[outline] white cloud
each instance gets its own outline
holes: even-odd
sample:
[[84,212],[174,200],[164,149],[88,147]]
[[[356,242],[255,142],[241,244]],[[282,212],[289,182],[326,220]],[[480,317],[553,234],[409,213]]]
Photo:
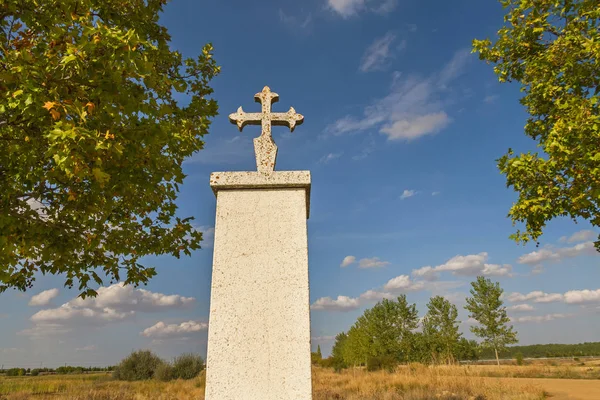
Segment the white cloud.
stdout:
[[451,120],[444,110],[439,112],[407,118],[398,119],[387,125],[382,128],[380,132],[387,134],[389,140],[396,140],[401,139],[412,140],[428,134],[432,134],[437,133],[450,124]]
[[206,330],[208,328],[208,324],[204,322],[192,321],[183,322],[179,324],[166,324],[162,321],[160,321],[152,326],[143,330],[140,334],[146,337],[164,339],[166,338],[183,337]]
[[498,96],[496,95],[488,95],[483,99],[484,103],[488,104],[492,104],[493,103],[497,100]]
[[97,346],[95,345],[90,345],[79,348],[76,348],[75,351],[80,352],[95,351],[97,350]]
[[102,324],[115,321],[123,320],[129,316],[133,315],[134,311],[126,312],[119,312],[111,308],[96,309],[73,307],[71,304],[67,303],[58,308],[43,310],[39,311],[33,315],[30,319],[33,323],[54,324],[62,324],[68,321],[85,321],[90,324]]
[[573,315],[565,314],[555,313],[553,314],[548,314],[540,316],[526,316],[515,318],[511,318],[511,322],[524,323],[530,322],[539,323],[551,321],[557,319],[567,318]]
[[430,195],[435,196],[436,196],[440,194],[442,192],[437,191],[433,191],[435,192],[431,192],[433,193]]
[[360,12],[370,11],[382,14],[386,14],[394,10],[397,5],[397,0],[327,0],[327,7],[343,18],[348,18],[356,15]]
[[571,247],[557,248],[549,247],[523,255],[516,261],[521,264],[526,264],[534,266],[546,261],[559,262],[567,258],[572,258],[584,255],[596,255],[600,254],[596,250],[592,241],[581,243]]
[[312,22],[312,16],[310,13],[304,17],[295,16],[286,14],[282,9],[279,9],[279,17],[281,22],[287,27],[295,31],[302,30],[307,30]]
[[415,196],[418,193],[414,190],[404,190],[400,198],[402,200]]
[[[455,281],[437,282],[413,281],[406,275],[401,275],[391,279],[383,286],[382,290],[375,289],[366,291],[355,298],[344,296],[338,296],[335,300],[329,297],[320,298],[311,305],[311,310],[347,311],[354,310],[366,304],[380,301],[384,299],[392,300],[397,297],[397,293],[413,291],[428,290],[435,294],[446,295],[446,291],[465,285],[464,282]],[[465,295],[462,294],[463,301]]]
[[340,263],[340,267],[344,268],[356,262],[356,257],[351,255],[349,255],[343,258],[341,265]]
[[417,269],[413,270],[412,272],[412,276],[415,277],[430,281],[433,281],[439,279],[440,275],[433,267],[429,266],[424,266],[424,267]]
[[344,153],[330,153],[320,158],[318,163],[323,164],[325,164],[340,157]]
[[348,311],[357,309],[361,305],[358,299],[345,296],[338,296],[335,300],[329,297],[324,297],[320,298],[313,303],[310,308],[313,310],[320,310],[343,311]]
[[378,257],[375,257],[371,258],[364,258],[359,261],[359,268],[363,269],[376,268],[383,267],[390,264],[390,263],[386,261],[381,261]]
[[535,310],[536,309],[532,306],[528,304],[518,304],[520,305],[516,305],[508,307],[507,306],[507,310],[517,312],[526,312]]
[[419,281],[412,281],[408,275],[401,275],[396,277],[389,280],[384,286],[384,290],[395,290],[410,291],[414,291],[423,289],[423,282]]
[[591,230],[582,230],[573,234],[569,237],[564,236],[559,239],[560,242],[575,243],[580,242],[584,242],[594,240],[598,238],[598,233]]
[[361,300],[372,301],[380,301],[384,299],[389,299],[387,300],[393,299],[396,297],[394,294],[387,292],[383,292],[375,290],[368,290],[360,295],[359,297]]
[[[396,39],[396,35],[391,32],[389,32],[382,37],[375,40],[366,50],[362,58],[359,68],[360,72],[367,72],[384,69],[387,65],[388,60],[394,56],[393,49],[390,48],[393,43]],[[399,47],[404,47],[407,43],[405,42]]]
[[488,256],[488,252],[483,252],[478,254],[462,256],[458,255],[450,259],[445,263],[434,267],[426,266],[412,271],[412,276],[421,278],[432,281],[439,278],[439,273],[446,271],[450,272],[454,275],[459,276],[473,276],[477,275],[492,276],[512,276],[512,266],[507,264],[502,265],[496,264],[490,264],[486,263]]
[[327,132],[335,135],[377,129],[388,137],[388,140],[404,140],[409,141],[425,135],[437,133],[446,127],[452,121],[444,110],[447,88],[464,70],[468,59],[470,55],[468,50],[461,50],[455,54],[452,60],[437,73],[426,78],[410,77],[401,80],[401,74],[395,73],[390,94],[365,108],[362,117],[358,118],[354,116],[348,115],[339,119],[327,128]]
[[47,290],[43,291],[36,295],[32,296],[29,302],[29,306],[44,306],[50,304],[51,300],[58,296],[59,292],[57,288]]
[[571,304],[578,304],[596,302],[600,302],[600,289],[594,290],[589,290],[575,290],[569,291],[564,294],[564,299],[566,303]]
[[150,312],[183,308],[191,305],[196,300],[192,297],[186,297],[178,295],[167,295],[142,289],[137,289],[130,285],[126,286],[121,282],[107,287],[100,287],[95,298],[89,297],[85,299],[75,298],[59,307],[40,310],[29,318],[36,326],[22,331],[23,334],[35,337],[68,332],[74,327],[95,326],[122,321],[132,317],[138,312]]
[[533,291],[527,294],[523,294],[516,292],[511,293],[507,297],[508,302],[521,302],[533,300],[536,303],[546,303],[562,301],[564,297],[559,293],[547,293],[540,291]]
[[512,276],[512,266],[507,264],[502,265],[492,264],[484,264],[484,267],[481,273],[486,276]]
[[192,297],[186,297],[179,295],[167,295],[142,289],[137,289],[130,285],[125,286],[122,282],[106,287],[100,287],[95,298],[89,297],[85,299],[78,298],[71,300],[68,304],[74,307],[100,309],[110,308],[121,311],[129,311],[152,312],[167,309],[181,308],[191,305],[196,300]]
[[31,328],[29,328],[22,330],[17,333],[19,335],[29,336],[31,339],[35,339],[48,336],[64,334],[73,330],[60,324],[52,324],[40,323],[42,324],[37,324]]

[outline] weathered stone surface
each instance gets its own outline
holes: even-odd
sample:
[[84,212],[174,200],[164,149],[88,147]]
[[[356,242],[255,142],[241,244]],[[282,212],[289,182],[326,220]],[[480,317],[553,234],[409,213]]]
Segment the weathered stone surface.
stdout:
[[266,173],[274,171],[277,153],[277,147],[272,137],[272,125],[288,126],[292,132],[296,125],[302,124],[304,117],[296,112],[292,106],[287,113],[275,113],[271,111],[272,103],[278,102],[279,96],[277,93],[273,93],[268,86],[265,86],[261,92],[255,94],[255,101],[260,102],[262,106],[262,113],[246,113],[240,106],[236,112],[229,115],[229,120],[237,125],[241,132],[246,125],[261,125],[262,131],[259,137],[254,139],[254,143],[257,167],[257,171]]
[[275,171],[270,173],[266,173],[247,171],[232,171],[228,172],[213,172],[210,176],[210,185],[216,195],[219,190],[236,189],[266,189],[289,188],[301,188],[305,189],[306,205],[306,217],[309,218],[310,208],[310,198],[311,178],[310,171]]
[[290,171],[267,174],[256,172],[216,172],[211,175],[211,185],[217,196],[216,222],[207,356],[206,400],[307,400],[312,398],[311,369],[307,229],[306,222],[310,173],[306,171]]

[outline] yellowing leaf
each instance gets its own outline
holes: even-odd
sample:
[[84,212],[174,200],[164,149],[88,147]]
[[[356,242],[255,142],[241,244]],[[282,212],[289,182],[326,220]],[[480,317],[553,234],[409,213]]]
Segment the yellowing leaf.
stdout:
[[73,201],[76,200],[76,196],[74,192],[70,191],[69,192],[68,199],[69,201]]
[[49,110],[56,106],[58,104],[55,102],[51,101],[47,101],[46,103],[45,101],[43,108]]
[[102,185],[109,180],[110,176],[110,175],[104,172],[99,168],[92,168],[92,173],[97,181]]
[[59,119],[61,115],[60,112],[57,111],[53,109],[51,110],[50,111],[50,112],[52,116],[53,119],[55,120]]
[[20,95],[23,94],[23,90],[19,90],[15,91],[12,95],[13,98],[15,98]]
[[95,105],[91,102],[87,102],[85,106],[87,107],[87,110],[90,115],[95,108]]

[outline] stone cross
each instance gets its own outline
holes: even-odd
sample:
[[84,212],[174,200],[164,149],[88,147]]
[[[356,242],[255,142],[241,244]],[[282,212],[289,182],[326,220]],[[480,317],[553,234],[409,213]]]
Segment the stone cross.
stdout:
[[255,154],[256,158],[257,170],[263,173],[272,173],[275,167],[277,152],[277,147],[272,137],[271,126],[288,126],[292,133],[296,125],[302,124],[304,117],[296,112],[294,108],[290,107],[289,111],[285,113],[271,112],[271,105],[279,100],[279,95],[271,91],[269,87],[265,86],[261,92],[257,93],[254,97],[256,102],[260,102],[262,106],[262,112],[258,113],[247,113],[243,111],[242,106],[238,108],[237,112],[229,115],[230,122],[236,124],[241,132],[246,125],[261,125],[262,131],[259,137],[254,139]]

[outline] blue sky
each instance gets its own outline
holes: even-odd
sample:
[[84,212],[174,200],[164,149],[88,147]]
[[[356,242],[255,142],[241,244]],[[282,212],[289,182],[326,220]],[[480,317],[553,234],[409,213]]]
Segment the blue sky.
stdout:
[[514,230],[506,215],[516,196],[497,169],[495,160],[511,147],[517,151],[535,150],[535,144],[522,133],[527,115],[518,101],[520,94],[516,86],[498,84],[492,69],[470,52],[471,39],[493,36],[502,23],[503,9],[496,1],[373,0],[241,1],[200,2],[189,0],[175,0],[167,5],[161,20],[173,37],[172,47],[192,57],[210,40],[223,73],[212,83],[220,108],[203,150],[184,163],[187,176],[178,201],[180,216],[195,216],[197,227],[206,233],[204,248],[181,260],[168,257],[148,259],[145,263],[156,266],[159,274],[143,291],[117,286],[102,289],[97,299],[84,302],[75,299],[77,292],[62,287],[62,277],[39,277],[36,286],[26,294],[10,291],[0,295],[0,365],[32,367],[68,364],[112,365],[134,348],[151,348],[166,359],[188,350],[205,354],[209,304],[215,200],[208,181],[212,171],[255,170],[252,138],[259,134],[259,127],[247,127],[242,134],[226,118],[241,105],[248,111],[260,110],[252,97],[266,85],[281,96],[274,109],[285,112],[291,105],[306,118],[293,134],[278,126],[273,133],[279,148],[277,170],[310,170],[312,175],[311,214],[308,224],[313,348],[319,344],[327,354],[338,331],[347,330],[362,311],[382,298],[404,293],[423,312],[431,294],[445,295],[460,307],[461,328],[470,339],[469,321],[462,307],[471,282],[480,273],[500,282],[521,343],[600,341],[600,299],[598,258],[591,244],[599,232],[583,221],[558,220],[550,223],[538,249],[535,245],[519,246],[507,238]]

